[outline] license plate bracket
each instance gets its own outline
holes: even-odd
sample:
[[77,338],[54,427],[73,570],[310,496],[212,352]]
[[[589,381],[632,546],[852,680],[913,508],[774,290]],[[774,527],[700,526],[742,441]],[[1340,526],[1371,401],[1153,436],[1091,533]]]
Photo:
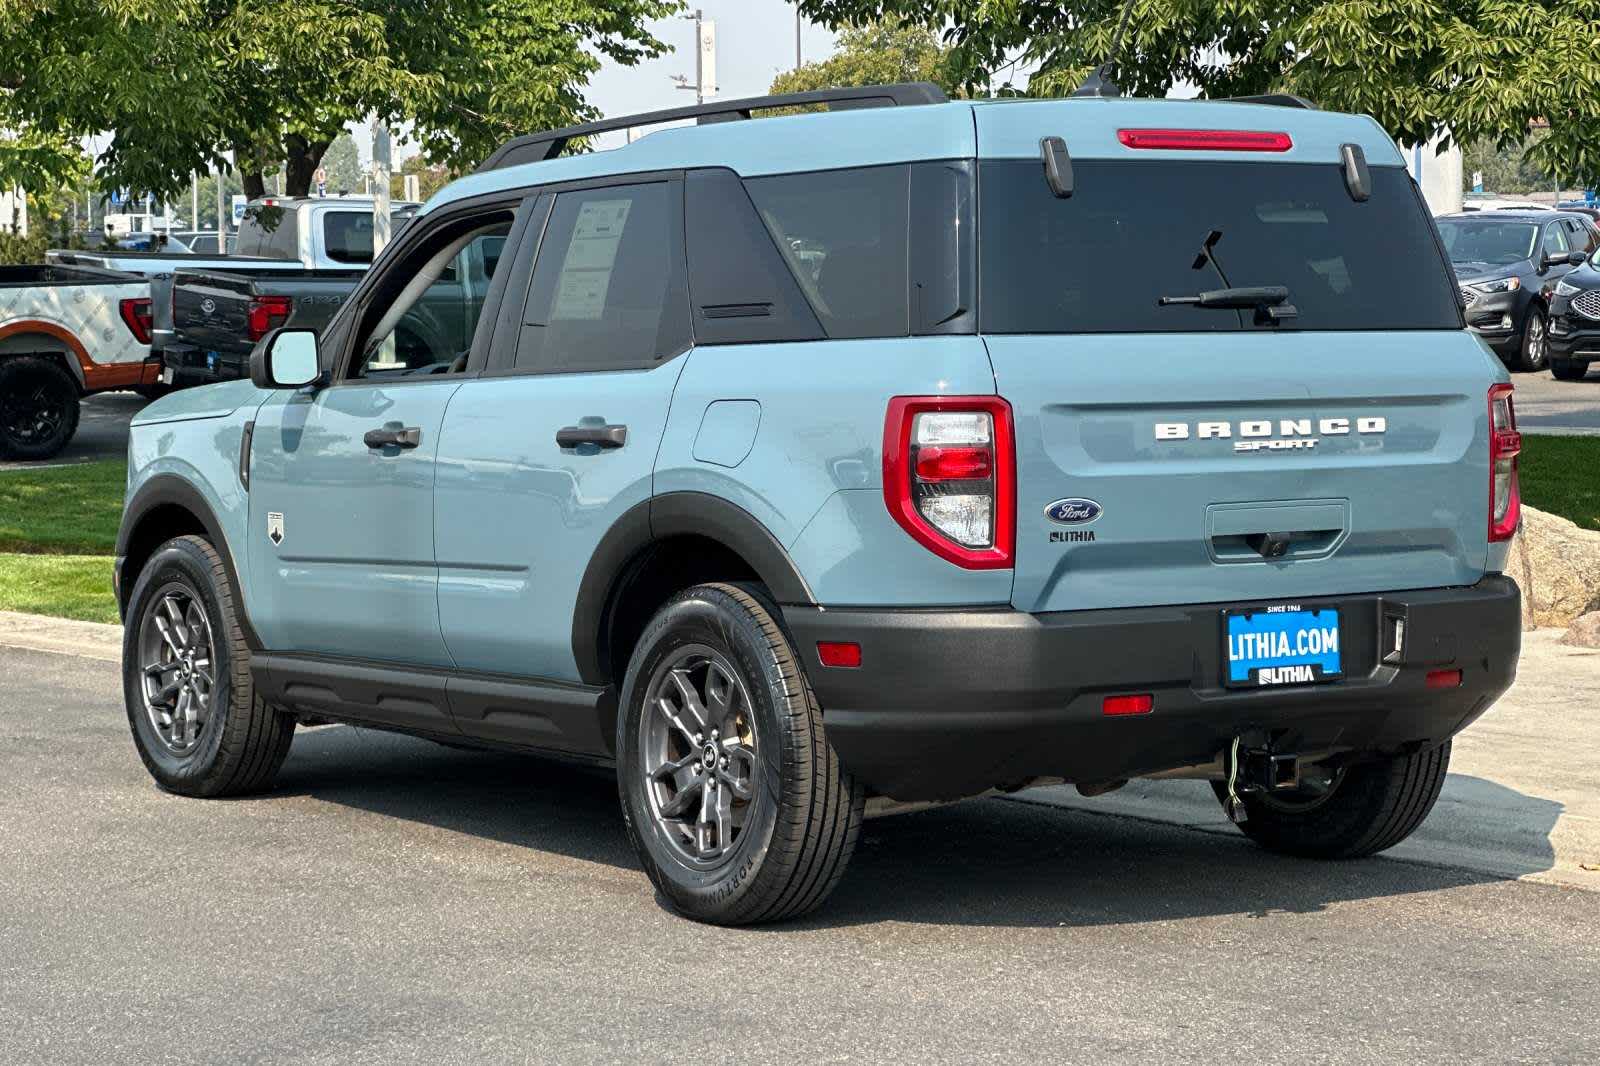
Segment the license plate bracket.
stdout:
[[1222,683],[1228,688],[1254,688],[1323,683],[1343,677],[1341,620],[1338,607],[1306,607],[1296,604],[1277,604],[1250,608],[1232,608],[1222,611]]

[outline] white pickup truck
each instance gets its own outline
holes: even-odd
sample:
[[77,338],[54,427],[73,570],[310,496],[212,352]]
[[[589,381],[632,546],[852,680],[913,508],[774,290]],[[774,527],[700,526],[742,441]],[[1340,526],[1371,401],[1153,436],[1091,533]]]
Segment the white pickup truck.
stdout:
[[44,460],[60,452],[78,429],[80,397],[98,392],[130,389],[147,392],[158,388],[160,364],[151,358],[151,304],[147,278],[134,274],[88,268],[49,265],[0,267],[0,459]]

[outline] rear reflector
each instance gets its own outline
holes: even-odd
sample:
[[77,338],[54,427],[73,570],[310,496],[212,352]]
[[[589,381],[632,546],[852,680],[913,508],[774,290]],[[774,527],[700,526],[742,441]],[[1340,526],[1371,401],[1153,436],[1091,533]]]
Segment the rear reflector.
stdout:
[[1425,683],[1428,689],[1441,689],[1460,688],[1462,681],[1462,671],[1458,669],[1430,670],[1426,675]]
[[992,469],[992,456],[989,447],[922,446],[918,449],[916,463],[916,476],[923,481],[941,481],[971,479],[989,479]]
[[1103,715],[1110,716],[1135,715],[1150,713],[1153,709],[1153,694],[1128,694],[1105,697],[1102,704]]
[[818,661],[825,667],[846,668],[859,668],[862,664],[862,654],[860,644],[853,642],[817,642]]
[[1117,137],[1125,147],[1137,149],[1234,151],[1257,152],[1285,152],[1293,147],[1292,138],[1284,132],[1231,130],[1175,129],[1120,129]]

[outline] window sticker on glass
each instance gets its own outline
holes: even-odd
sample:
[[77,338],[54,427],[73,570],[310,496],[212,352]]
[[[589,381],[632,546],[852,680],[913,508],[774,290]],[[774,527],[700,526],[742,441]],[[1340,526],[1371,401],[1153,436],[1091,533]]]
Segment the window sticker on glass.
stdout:
[[566,251],[551,316],[552,320],[597,320],[603,317],[606,296],[619,245],[631,207],[631,200],[587,201],[581,205],[571,240]]

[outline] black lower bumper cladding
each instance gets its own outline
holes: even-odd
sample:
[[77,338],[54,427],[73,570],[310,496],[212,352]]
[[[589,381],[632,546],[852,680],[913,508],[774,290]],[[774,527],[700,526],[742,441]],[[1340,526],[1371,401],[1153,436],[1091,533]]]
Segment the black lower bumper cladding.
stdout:
[[[1040,777],[1101,782],[1209,762],[1233,736],[1256,730],[1271,735],[1278,750],[1305,752],[1395,752],[1444,742],[1484,712],[1513,681],[1520,647],[1520,593],[1513,580],[1494,574],[1469,587],[1297,600],[1305,607],[1337,606],[1341,619],[1345,677],[1329,683],[1243,690],[1222,687],[1222,609],[1243,603],[1029,614],[1009,609],[835,609],[790,606],[784,612],[822,707],[828,736],[846,765],[872,790],[900,799],[955,798]],[[859,643],[863,662],[859,668],[824,668],[818,659],[817,642]],[[1148,714],[1107,716],[1104,697],[1134,693],[1153,696]],[[1403,622],[1403,650],[1384,661],[1379,642],[1391,642],[1395,620]],[[1430,686],[1428,674],[1459,669],[1459,683]]]

